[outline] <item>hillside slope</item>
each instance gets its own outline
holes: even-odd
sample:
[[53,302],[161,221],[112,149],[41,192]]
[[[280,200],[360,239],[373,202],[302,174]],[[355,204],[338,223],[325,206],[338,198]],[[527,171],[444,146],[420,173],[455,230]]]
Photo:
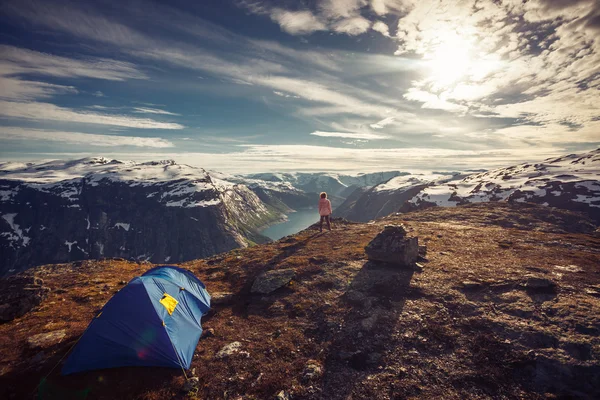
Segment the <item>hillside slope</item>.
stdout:
[[400,177],[374,187],[366,192],[349,207],[340,207],[346,209],[342,216],[353,220],[364,221],[383,216],[395,211],[407,211],[434,206],[454,206],[463,204],[494,201],[528,202],[586,213],[597,222],[600,222],[600,149],[589,152],[548,159],[538,163],[526,163],[479,173],[442,178],[428,182],[412,182],[413,178],[408,179]]
[[[434,208],[382,219],[369,224],[354,224],[336,220],[333,231],[320,233],[313,228],[275,242],[181,264],[195,273],[207,286],[217,303],[202,325],[209,334],[200,340],[190,373],[200,378],[197,394],[183,392],[183,372],[158,368],[126,368],[98,371],[63,377],[52,371],[108,299],[127,281],[151,268],[151,264],[109,260],[39,267],[29,272],[51,289],[49,296],[37,309],[0,327],[0,397],[5,398],[30,398],[41,378],[51,373],[42,383],[40,398],[72,398],[86,392],[89,399],[139,398],[270,399],[280,392],[292,399],[387,399],[410,398],[479,399],[516,398],[541,399],[547,396],[588,399],[600,397],[600,253],[600,239],[592,234],[595,228],[580,214],[527,204],[486,203],[450,208]],[[386,224],[403,222],[428,250],[422,269],[412,270],[367,262],[363,248]],[[295,277],[289,285],[265,296],[249,293],[255,278],[265,270],[293,269]],[[64,331],[64,340],[39,348],[26,344],[34,334]],[[235,341],[241,347],[228,357],[216,357],[219,350]]]
[[257,233],[259,228],[280,218],[280,213],[266,205],[244,185],[231,183],[211,176],[203,169],[177,164],[171,161],[141,163],[113,160],[98,157],[71,161],[58,161],[34,164],[0,163],[0,276],[12,274],[35,265],[105,257],[119,257],[156,262],[179,262],[208,256],[235,248],[247,246],[251,242],[263,242],[269,240]]

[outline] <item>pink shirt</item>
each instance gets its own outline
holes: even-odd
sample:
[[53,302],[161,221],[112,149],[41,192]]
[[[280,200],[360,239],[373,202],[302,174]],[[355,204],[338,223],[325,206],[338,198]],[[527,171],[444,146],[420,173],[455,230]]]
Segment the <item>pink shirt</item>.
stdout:
[[332,212],[331,203],[329,200],[325,198],[321,198],[319,201],[319,212],[320,216],[327,216],[331,214]]

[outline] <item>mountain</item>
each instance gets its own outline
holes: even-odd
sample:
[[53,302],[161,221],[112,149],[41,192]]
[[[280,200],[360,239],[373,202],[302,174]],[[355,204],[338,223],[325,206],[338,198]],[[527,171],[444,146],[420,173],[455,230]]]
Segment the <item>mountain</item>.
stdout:
[[282,213],[288,213],[296,209],[314,207],[316,202],[314,194],[306,192],[293,186],[290,182],[277,180],[265,180],[235,175],[221,173],[214,171],[210,171],[211,175],[227,181],[245,185],[257,195],[261,201]]
[[411,210],[435,206],[454,206],[463,204],[494,201],[527,202],[570,210],[586,212],[594,221],[600,222],[600,148],[591,152],[547,159],[539,163],[528,163],[467,175],[456,175],[426,182],[416,181],[411,177],[407,179],[396,178],[372,188],[355,201],[353,206],[343,205],[344,214],[338,215],[351,219],[363,221],[385,215],[395,211],[405,212]]
[[107,257],[119,257],[156,262],[177,262],[204,257],[268,239],[258,233],[260,228],[281,218],[280,213],[266,205],[245,185],[232,183],[212,176],[204,170],[168,161],[141,163],[114,160],[99,157],[68,161],[57,161],[37,163],[0,163],[0,276],[15,273],[35,265]]
[[[368,173],[353,175],[348,175],[333,173],[262,173],[245,175],[244,177],[249,179],[267,182],[288,184],[307,193],[314,193],[327,192],[330,199],[334,206],[341,204],[356,188],[370,187],[386,181],[396,176],[405,175],[409,175],[405,172],[395,171],[388,171],[386,172]],[[310,198],[314,206],[314,195]]]
[[[149,263],[107,259],[38,267],[15,277],[47,288],[47,297],[27,313],[0,326],[0,399],[50,398],[125,399],[259,399],[330,400],[355,399],[599,399],[600,391],[600,237],[593,235],[594,226],[579,213],[526,203],[489,202],[453,207],[435,207],[380,219],[369,224],[334,221],[334,231],[321,233],[314,227],[277,241],[179,264],[201,279],[212,297],[212,312],[201,321],[205,334],[198,344],[187,377],[200,383],[189,385],[181,369],[151,368],[116,368],[59,376],[66,354],[106,302],[129,281],[154,266]],[[405,224],[409,235],[426,247],[426,258],[420,261],[422,268],[402,268],[367,261],[364,248],[387,224]],[[285,272],[293,281],[269,294],[252,294],[253,283],[268,273]],[[7,280],[0,279],[0,311],[3,305]],[[143,337],[150,344],[152,335]]]

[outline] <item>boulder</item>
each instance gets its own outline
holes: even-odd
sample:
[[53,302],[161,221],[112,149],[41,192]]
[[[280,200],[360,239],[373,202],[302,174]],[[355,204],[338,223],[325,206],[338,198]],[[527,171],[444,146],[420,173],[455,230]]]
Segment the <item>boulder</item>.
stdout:
[[43,286],[43,280],[32,275],[15,275],[0,280],[0,321],[9,321],[22,316],[41,303],[48,295],[51,289]]
[[66,331],[63,329],[50,332],[38,334],[30,337],[27,340],[28,347],[32,349],[44,349],[61,342],[66,335]]
[[365,247],[365,251],[369,260],[374,261],[380,261],[401,266],[412,267],[418,259],[418,255],[419,249],[417,237],[406,237],[407,232],[403,225],[388,225]]
[[286,285],[291,281],[295,274],[294,269],[282,269],[280,270],[273,270],[265,272],[261,274],[257,277],[253,283],[251,290],[251,293],[268,294]]

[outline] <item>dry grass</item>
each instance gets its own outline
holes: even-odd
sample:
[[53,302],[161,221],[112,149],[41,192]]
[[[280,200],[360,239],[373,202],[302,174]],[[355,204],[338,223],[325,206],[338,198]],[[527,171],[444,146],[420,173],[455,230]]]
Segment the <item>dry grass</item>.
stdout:
[[[235,296],[231,304],[216,306],[202,324],[216,335],[200,340],[192,366],[200,380],[198,399],[271,399],[280,389],[292,394],[294,399],[493,398],[543,398],[547,395],[581,397],[598,395],[600,366],[600,299],[585,291],[600,285],[600,240],[578,230],[579,215],[535,208],[489,204],[446,209],[438,208],[384,219],[372,224],[335,223],[335,231],[321,233],[310,229],[280,241],[181,264],[205,282],[210,292],[232,292]],[[0,326],[0,396],[27,398],[83,331],[94,314],[127,281],[153,266],[109,260],[87,262],[77,267],[63,265],[38,268],[36,272],[53,291],[43,305],[23,317]],[[180,390],[184,381],[181,371],[153,368],[121,368],[60,377],[55,369],[44,386],[43,398],[76,398],[87,388],[89,399],[138,398],[143,399],[190,398]],[[422,273],[366,263],[364,246],[388,223],[404,222],[428,249]],[[266,297],[248,293],[254,278],[264,270],[294,268],[297,274],[292,284]],[[68,339],[44,352],[41,363],[33,364],[29,360],[37,354],[25,348],[27,336],[66,328]],[[559,283],[558,293],[533,293],[522,286],[527,273],[549,278]],[[238,355],[220,361],[214,356],[224,345],[238,340],[250,356]],[[307,381],[302,376],[309,359],[323,366],[323,376]],[[465,280],[475,282],[475,288],[465,289]],[[561,268],[575,264],[582,272]]]

